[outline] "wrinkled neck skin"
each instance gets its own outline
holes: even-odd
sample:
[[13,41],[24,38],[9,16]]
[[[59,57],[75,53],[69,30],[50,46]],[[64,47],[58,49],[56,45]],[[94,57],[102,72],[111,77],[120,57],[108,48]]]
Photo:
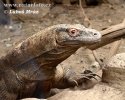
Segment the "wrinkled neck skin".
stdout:
[[40,32],[39,33],[32,36],[21,43],[14,49],[6,55],[6,56],[2,58],[2,65],[4,65],[8,69],[12,69],[18,76],[23,82],[25,80],[30,81],[34,81],[38,80],[39,81],[52,79],[54,77],[56,66],[67,58],[75,52],[80,46],[61,46],[61,45],[57,43],[56,38],[55,38],[57,34],[55,33],[54,28],[50,27],[52,28],[45,29],[44,31]]

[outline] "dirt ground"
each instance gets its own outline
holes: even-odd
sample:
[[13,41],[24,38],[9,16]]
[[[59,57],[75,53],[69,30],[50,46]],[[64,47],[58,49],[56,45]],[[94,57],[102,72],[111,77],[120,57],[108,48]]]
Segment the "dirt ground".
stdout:
[[[15,15],[11,17],[15,20],[17,21],[13,21],[11,30],[10,28],[9,30],[8,27],[2,26],[0,26],[0,57],[3,56],[16,45],[23,40],[30,36],[47,27],[55,24],[59,24],[66,23],[73,24],[77,23],[80,24],[84,24],[84,19],[81,13],[80,9],[78,5],[69,6],[65,6],[57,5],[58,6],[54,6],[49,12],[49,8],[39,8],[40,14],[36,16],[27,15],[29,16]],[[125,6],[123,5],[116,5],[102,4],[98,6],[84,8],[86,14],[89,18],[92,24],[92,28],[99,30],[99,31],[112,25],[114,25],[122,22],[125,17]],[[83,71],[83,68],[89,68],[88,66],[92,63],[94,58],[92,57],[88,57],[88,52],[90,55],[91,51],[87,50],[83,49],[85,48],[80,48],[78,51],[65,61],[58,66],[68,67],[72,67],[75,68],[78,72],[81,71],[81,67]],[[100,59],[105,59],[106,55],[108,55],[109,50],[111,46],[112,45],[108,45],[106,46],[101,48],[97,50],[97,52],[99,56]],[[120,47],[118,52],[125,52],[125,45],[124,43],[125,41],[123,41],[121,46]],[[121,99],[111,99],[114,100],[123,100]],[[101,100],[101,99],[93,99],[96,100]],[[84,100],[88,100],[90,99],[86,99]],[[103,99],[102,100],[106,100],[107,99]],[[93,96],[94,98],[94,93]]]

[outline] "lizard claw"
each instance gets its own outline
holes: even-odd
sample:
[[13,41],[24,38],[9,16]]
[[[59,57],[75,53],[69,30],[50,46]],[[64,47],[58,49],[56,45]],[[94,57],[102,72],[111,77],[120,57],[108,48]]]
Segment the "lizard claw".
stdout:
[[92,78],[93,78],[98,81],[95,77],[94,75],[89,74],[85,76],[89,78],[90,81],[91,79]]
[[101,79],[102,78],[98,75],[94,73],[92,73],[89,75],[96,76]]
[[84,76],[88,77],[86,79],[92,80],[90,79],[93,78],[98,81],[98,78],[97,80],[96,76],[101,79],[102,78],[98,75],[94,73],[91,73],[93,72],[89,70],[85,70],[82,74],[84,78]]
[[78,86],[78,82],[75,80],[72,81],[77,85],[75,86]]
[[86,79],[91,80],[93,77],[96,81],[97,80],[94,75],[90,74],[84,74],[82,73],[81,77],[80,75],[81,78],[78,78],[80,79],[83,78],[82,79]]
[[75,73],[74,71],[70,69],[71,70],[67,70],[67,73],[66,73],[64,78],[66,79],[69,85],[75,87],[73,86],[77,86],[83,82],[84,82],[85,79],[92,81],[90,80],[95,79],[97,82],[98,80],[99,79],[95,77],[97,76],[98,77],[101,79],[102,78],[98,75],[94,73],[91,72],[93,71],[87,70],[86,70],[83,72],[79,74]]
[[77,80],[73,79],[68,79],[68,83],[69,82],[71,86],[78,86],[78,84]]

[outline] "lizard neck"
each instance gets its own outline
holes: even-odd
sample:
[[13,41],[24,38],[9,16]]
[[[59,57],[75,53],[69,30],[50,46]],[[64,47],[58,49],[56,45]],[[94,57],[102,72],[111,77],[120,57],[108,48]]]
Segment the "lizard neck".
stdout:
[[59,64],[75,52],[79,47],[58,47],[54,49],[52,49],[52,50],[45,53],[25,63],[17,67],[19,68],[17,69],[16,70],[18,74],[19,75],[23,77],[25,77],[25,79],[36,80],[41,80],[39,81],[46,80],[54,78],[56,67]]
[[[26,78],[26,79],[35,80],[46,80],[54,78],[55,74],[56,66],[59,64],[74,53],[79,47],[58,47],[54,49],[52,49],[52,50],[45,53],[31,60],[17,68],[21,68],[20,69],[18,73],[20,74],[18,75],[20,75]],[[16,70],[17,71],[19,69],[16,69]]]
[[72,47],[68,46],[67,47],[63,46],[57,46],[57,47],[51,50],[36,57],[28,61],[27,62],[14,67],[10,64],[11,63],[7,61],[9,60],[4,57],[0,61],[1,63],[0,64],[6,71],[6,69],[10,70],[9,69],[14,71],[20,78],[21,79],[25,79],[21,81],[25,81],[26,78],[26,81],[37,80],[41,81],[44,80],[48,80],[54,78],[56,67],[59,64],[74,53],[79,47],[80,46],[76,47]]

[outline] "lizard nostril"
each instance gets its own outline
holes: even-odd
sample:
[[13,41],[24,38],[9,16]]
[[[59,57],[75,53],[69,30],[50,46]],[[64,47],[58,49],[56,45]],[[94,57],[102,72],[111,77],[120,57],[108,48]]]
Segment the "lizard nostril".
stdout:
[[96,34],[98,33],[93,33],[94,36],[98,35]]
[[86,70],[82,73],[87,74],[88,74],[93,72],[89,70]]

